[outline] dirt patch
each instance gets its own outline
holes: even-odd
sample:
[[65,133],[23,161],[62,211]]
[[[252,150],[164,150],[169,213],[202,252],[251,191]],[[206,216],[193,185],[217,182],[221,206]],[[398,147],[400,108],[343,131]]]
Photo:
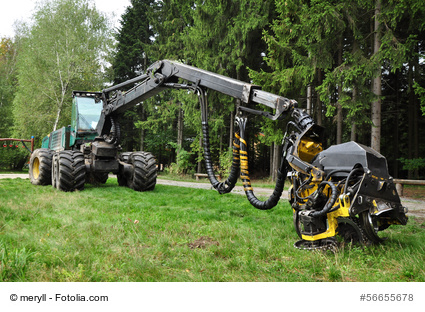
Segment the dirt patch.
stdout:
[[219,242],[216,241],[211,238],[206,236],[203,236],[193,242],[188,244],[189,248],[193,249],[200,248],[206,248],[207,246],[214,245],[219,246]]

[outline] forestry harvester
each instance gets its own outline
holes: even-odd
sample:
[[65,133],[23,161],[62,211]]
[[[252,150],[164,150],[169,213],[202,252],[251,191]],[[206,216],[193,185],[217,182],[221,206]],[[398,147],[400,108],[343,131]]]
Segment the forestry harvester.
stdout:
[[[294,246],[304,249],[328,248],[337,244],[337,239],[361,244],[382,242],[380,232],[392,225],[405,225],[407,221],[407,209],[402,206],[392,178],[389,174],[385,157],[369,147],[353,142],[334,145],[324,150],[323,141],[323,129],[293,100],[261,90],[258,86],[230,78],[177,62],[166,60],[154,63],[145,73],[131,80],[98,92],[73,91],[72,119],[71,125],[51,133],[43,139],[41,148],[32,153],[29,172],[31,183],[38,185],[50,185],[62,191],[82,190],[85,183],[105,183],[110,173],[117,174],[118,185],[130,187],[136,191],[149,191],[155,188],[157,173],[157,164],[154,156],[147,152],[122,152],[120,144],[120,132],[119,119],[125,111],[167,89],[184,89],[194,92],[199,98],[203,136],[204,157],[207,174],[212,186],[221,194],[230,192],[240,177],[249,202],[258,209],[267,210],[276,206],[282,195],[285,180],[289,179],[291,185],[288,191],[295,229],[300,239]],[[249,177],[246,129],[248,115],[260,115],[275,121],[290,115],[292,120],[287,123],[283,144],[283,153],[274,192],[267,200],[261,201],[254,194]],[[235,120],[236,130],[233,145],[233,160],[229,177],[223,182],[218,181],[214,173],[209,143],[207,90],[214,90],[240,100]],[[251,105],[256,103],[269,107],[268,111],[253,109]],[[131,85],[131,89],[126,92],[119,91]]]

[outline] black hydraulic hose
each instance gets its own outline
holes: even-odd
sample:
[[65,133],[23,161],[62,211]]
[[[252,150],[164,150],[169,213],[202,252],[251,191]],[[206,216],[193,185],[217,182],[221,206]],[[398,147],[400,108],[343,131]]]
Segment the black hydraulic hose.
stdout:
[[345,173],[350,173],[350,171],[346,169],[338,169],[334,170],[328,173],[325,179],[325,180],[329,180],[329,178],[333,176],[336,173],[344,172]]
[[203,137],[203,141],[205,164],[207,172],[208,177],[212,186],[221,194],[229,193],[234,187],[237,181],[239,173],[239,140],[235,138],[233,150],[233,158],[231,170],[230,174],[228,178],[225,182],[221,182],[216,179],[213,168],[211,154],[210,149],[208,120],[207,101],[205,96],[205,92],[201,88],[197,88],[201,109],[202,127]]
[[248,150],[246,141],[245,136],[246,118],[238,118],[237,120],[239,124],[240,132],[240,162],[241,174],[240,174],[243,184],[244,190],[249,201],[255,208],[262,210],[267,210],[272,208],[276,206],[282,194],[285,180],[287,175],[286,158],[282,156],[282,161],[279,169],[277,175],[277,179],[275,188],[272,195],[265,201],[261,201],[254,195],[249,176],[248,159]]
[[295,191],[297,201],[300,200],[302,201],[308,198],[308,195],[307,197],[303,197],[299,196],[299,193],[302,188],[311,182],[313,177],[312,177],[311,173],[309,177],[309,178],[301,183],[301,185],[296,189],[296,193]]
[[208,123],[203,121],[202,122],[203,142],[205,164],[209,180],[214,188],[217,189],[220,183],[215,177],[214,171],[213,171],[211,155],[210,150],[209,138],[209,134]]
[[363,172],[364,174],[364,170],[361,168],[356,168],[352,170],[349,174],[346,180],[346,182],[344,188],[344,193],[343,191],[344,195],[347,191],[348,185],[351,178],[356,172]]
[[111,122],[111,126],[110,137],[109,137],[106,135],[104,135],[105,142],[109,144],[119,144],[120,142],[120,126],[118,122],[111,116],[112,117],[109,117]]
[[235,133],[235,136],[233,141],[232,152],[232,163],[231,170],[227,179],[224,183],[233,189],[239,177],[240,171],[240,142],[238,133]]
[[337,187],[331,182],[327,181],[322,181],[319,185],[317,191],[317,192],[321,191],[322,187],[324,187],[324,185],[328,185],[331,189],[331,194],[330,198],[322,210],[309,213],[309,216],[314,217],[319,217],[323,216],[328,213],[335,203],[337,199],[338,195]]

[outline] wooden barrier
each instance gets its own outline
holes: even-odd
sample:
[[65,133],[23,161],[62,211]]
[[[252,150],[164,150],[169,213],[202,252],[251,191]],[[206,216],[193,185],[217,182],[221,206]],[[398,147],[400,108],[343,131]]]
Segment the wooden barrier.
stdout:
[[[202,173],[195,173],[196,181],[199,181],[199,178],[202,177],[208,178],[208,174]],[[215,175],[217,179],[221,179],[221,176],[219,175]]]
[[400,179],[393,179],[393,181],[395,184],[397,192],[399,196],[403,196],[403,186],[406,185],[420,185],[425,186],[425,180],[418,180]]

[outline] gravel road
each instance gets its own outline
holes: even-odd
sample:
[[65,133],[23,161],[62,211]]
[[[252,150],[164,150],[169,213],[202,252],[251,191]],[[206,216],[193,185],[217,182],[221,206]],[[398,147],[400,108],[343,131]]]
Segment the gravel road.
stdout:
[[[425,201],[402,197],[401,200],[403,206],[407,207],[409,211],[407,215],[410,216],[410,215],[418,217],[425,220]],[[212,186],[207,182],[203,183],[199,182],[188,182],[176,181],[161,179],[157,179],[157,184],[166,185],[194,188],[207,189],[212,189]],[[266,188],[254,188],[254,191],[257,196],[270,196],[274,190]],[[4,179],[9,178],[14,179],[16,178],[27,179],[29,178],[27,174],[0,174],[0,179]],[[236,186],[232,191],[232,193],[244,195],[243,186]],[[289,196],[285,190],[282,195],[282,198],[286,199]]]

